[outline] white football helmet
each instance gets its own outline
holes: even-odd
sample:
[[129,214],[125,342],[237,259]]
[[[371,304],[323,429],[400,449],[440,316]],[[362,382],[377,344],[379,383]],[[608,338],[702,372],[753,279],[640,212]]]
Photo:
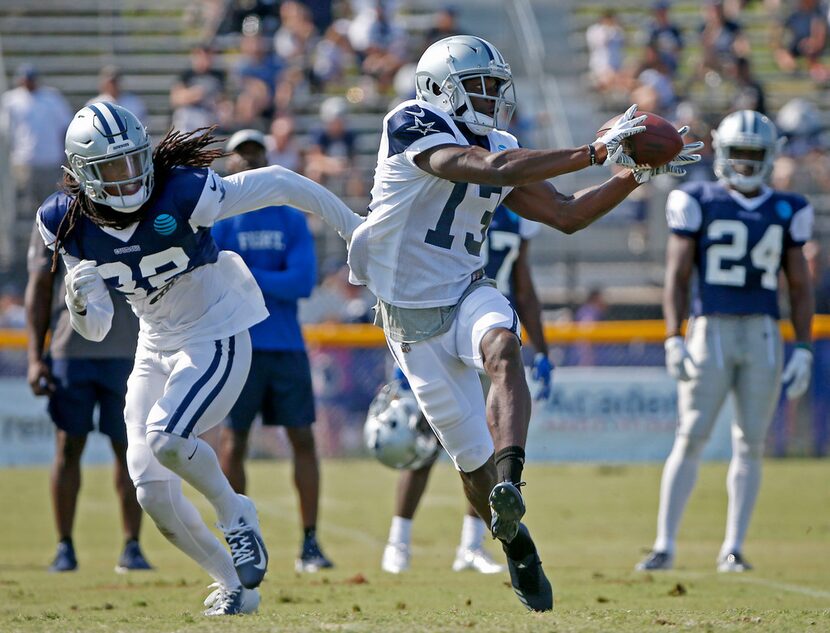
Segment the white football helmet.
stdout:
[[[718,179],[727,183],[739,191],[746,193],[757,190],[765,181],[771,172],[775,158],[781,145],[776,127],[770,119],[760,113],[749,110],[740,110],[732,113],[725,117],[712,133],[713,147],[715,151],[714,172]],[[751,160],[734,157],[732,152],[736,150],[763,150],[763,158],[759,160]]]
[[434,461],[440,449],[440,444],[421,412],[413,394],[407,389],[401,388],[400,382],[394,381],[384,386],[370,405],[364,428],[364,439],[367,447],[380,462],[391,468],[416,470]]
[[[474,134],[485,135],[493,129],[506,130],[516,108],[515,91],[510,67],[496,47],[480,37],[459,35],[445,38],[434,43],[421,56],[416,69],[416,96],[446,112],[452,119],[465,123]],[[476,111],[470,98],[485,100],[493,103],[492,112]],[[488,76],[499,80],[497,95],[488,95],[483,82]],[[477,91],[464,88],[462,81],[478,78]]]
[[84,193],[94,202],[105,205],[120,213],[133,213],[150,197],[153,186],[153,169],[152,150],[146,129],[134,114],[121,106],[107,102],[98,102],[86,106],[76,113],[67,130],[65,140],[65,151],[69,166],[63,168],[77,180]]

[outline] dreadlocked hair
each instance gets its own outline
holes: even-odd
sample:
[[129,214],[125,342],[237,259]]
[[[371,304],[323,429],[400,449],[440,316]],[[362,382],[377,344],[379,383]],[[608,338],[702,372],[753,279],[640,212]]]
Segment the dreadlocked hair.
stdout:
[[154,185],[150,198],[136,211],[128,214],[117,212],[105,205],[96,203],[88,197],[72,174],[65,169],[63,184],[64,191],[73,198],[68,210],[60,222],[55,239],[51,271],[57,271],[58,254],[62,245],[66,243],[80,216],[84,215],[97,225],[122,229],[141,220],[151,207],[158,192],[162,191],[174,168],[179,167],[207,168],[217,159],[227,154],[221,149],[208,149],[209,145],[222,141],[214,137],[216,125],[185,132],[170,129],[153,151]]

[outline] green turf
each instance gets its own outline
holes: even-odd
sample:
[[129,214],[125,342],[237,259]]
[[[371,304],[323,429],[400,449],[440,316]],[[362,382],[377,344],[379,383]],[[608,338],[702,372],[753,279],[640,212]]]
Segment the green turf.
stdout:
[[80,568],[75,574],[46,574],[55,539],[49,506],[46,470],[4,470],[0,475],[0,502],[5,510],[0,535],[0,632],[30,632],[315,631],[669,631],[829,631],[830,622],[830,463],[813,461],[766,462],[762,490],[745,553],[757,570],[745,575],[720,575],[714,572],[714,560],[722,537],[725,511],[725,464],[704,465],[681,532],[676,571],[650,575],[630,571],[653,538],[660,467],[530,466],[527,470],[528,524],[536,538],[556,593],[556,610],[543,615],[525,613],[504,578],[452,573],[449,569],[461,526],[462,501],[458,477],[444,464],[439,465],[415,523],[413,569],[397,578],[379,572],[379,562],[388,527],[395,474],[371,462],[325,462],[321,542],[338,567],[327,573],[299,576],[292,571],[299,540],[295,500],[286,463],[255,463],[251,469],[251,495],[256,499],[272,559],[259,615],[208,620],[199,614],[209,578],[162,539],[149,521],[143,530],[145,551],[158,571],[121,576],[112,572],[121,542],[109,469],[87,468],[75,536]]

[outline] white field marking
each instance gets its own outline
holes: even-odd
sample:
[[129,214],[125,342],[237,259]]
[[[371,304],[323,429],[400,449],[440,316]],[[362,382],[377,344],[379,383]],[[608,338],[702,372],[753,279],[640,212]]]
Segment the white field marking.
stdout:
[[755,584],[809,596],[817,598],[830,599],[830,592],[790,583],[785,583],[769,580],[762,578],[739,575],[734,576],[735,581]]
[[668,570],[664,573],[699,579],[710,578],[716,578],[728,582],[741,582],[758,585],[804,595],[816,598],[830,599],[830,592],[801,585],[790,583],[785,583],[748,575],[741,573],[724,573],[704,572],[681,570]]

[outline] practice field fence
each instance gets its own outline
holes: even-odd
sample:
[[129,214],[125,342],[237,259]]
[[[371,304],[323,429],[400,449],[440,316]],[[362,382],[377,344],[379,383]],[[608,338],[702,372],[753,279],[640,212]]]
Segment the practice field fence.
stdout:
[[[557,366],[550,399],[534,402],[527,454],[535,460],[620,462],[664,459],[670,447],[676,423],[676,392],[674,382],[665,374],[663,348],[664,328],[662,320],[583,323],[547,323],[544,330]],[[369,402],[391,374],[391,360],[380,328],[364,324],[317,324],[303,326],[312,368],[317,411],[315,430],[321,455],[325,458],[364,455],[362,428]],[[53,433],[44,398],[33,397],[26,382],[25,331],[0,329],[0,465],[49,462],[53,448]],[[826,455],[830,436],[830,316],[817,316],[814,323],[815,359],[813,378],[809,393],[796,404],[781,400],[768,437],[768,455]],[[285,457],[290,451],[280,430],[256,426],[250,447],[254,457]],[[727,406],[706,456],[720,460],[730,455],[729,422],[731,407]],[[89,460],[109,460],[109,451],[103,442],[99,451],[91,450]],[[789,355],[793,334],[788,322],[781,323]]]

